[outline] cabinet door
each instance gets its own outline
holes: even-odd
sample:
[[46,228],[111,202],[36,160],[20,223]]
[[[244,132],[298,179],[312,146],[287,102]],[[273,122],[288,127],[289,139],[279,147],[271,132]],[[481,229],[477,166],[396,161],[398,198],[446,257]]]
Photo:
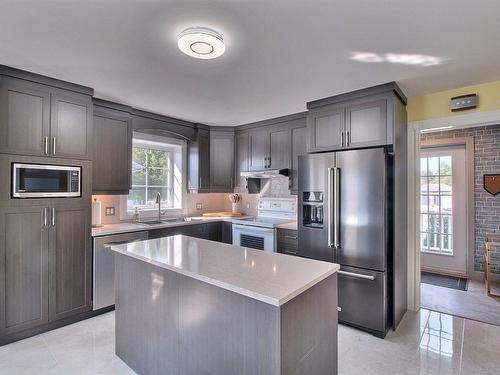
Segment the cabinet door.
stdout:
[[267,128],[263,129],[259,129],[255,130],[249,132],[249,171],[255,171],[264,170],[267,164],[267,158],[269,155],[269,142],[268,129]]
[[52,93],[51,100],[51,123],[50,127],[51,147],[51,155],[63,158],[92,160],[93,141],[92,132],[92,104],[90,96],[60,91]]
[[222,222],[221,225],[221,242],[229,244],[232,244],[232,223],[230,222]]
[[92,183],[94,192],[113,193],[118,194],[123,193],[127,194],[130,189],[131,172],[132,125],[130,115],[122,112],[105,109],[97,108],[94,111],[93,132],[94,144],[93,157],[93,179]]
[[210,150],[210,138],[209,134],[199,136],[199,177],[198,175],[199,183],[199,190],[204,191],[210,191],[210,159],[211,155]]
[[213,223],[208,223],[204,225],[206,225],[207,239],[213,241],[221,242],[222,232],[221,222],[215,222]]
[[381,99],[347,106],[346,112],[347,120],[346,144],[348,148],[354,148],[383,145],[387,144],[387,99]]
[[303,155],[307,153],[307,131],[306,127],[300,127],[296,128],[291,128],[291,160],[290,183],[290,189],[292,194],[297,194],[298,190],[298,156]]
[[42,156],[48,154],[48,144],[50,113],[50,93],[44,86],[17,79],[2,77],[0,83],[0,152],[5,153]]
[[269,132],[269,153],[268,168],[275,169],[281,169],[290,168],[290,128],[286,125],[279,125],[270,127]]
[[0,210],[0,273],[1,277],[0,282],[0,335],[4,335],[17,332],[40,325],[48,322],[48,231],[45,225],[46,208],[40,207],[24,207],[22,208],[8,208]]
[[92,274],[91,267],[92,256],[91,245],[90,210],[88,206],[73,206],[69,204],[65,205],[61,204],[51,209],[51,216],[49,234],[49,312],[51,321],[78,314],[92,309],[91,298],[91,278]]
[[235,154],[236,158],[235,165],[235,174],[234,178],[235,182],[235,190],[242,191],[246,191],[247,188],[246,183],[246,178],[241,176],[241,172],[245,172],[248,171],[249,153],[249,133],[238,133],[235,137]]
[[343,107],[335,106],[327,109],[314,112],[308,115],[309,139],[309,152],[338,150],[344,148],[345,111]]
[[211,191],[232,191],[233,187],[233,176],[234,170],[233,166],[234,158],[234,133],[220,132],[211,132],[210,139],[210,145],[211,155],[210,160],[211,166],[210,170],[211,186]]

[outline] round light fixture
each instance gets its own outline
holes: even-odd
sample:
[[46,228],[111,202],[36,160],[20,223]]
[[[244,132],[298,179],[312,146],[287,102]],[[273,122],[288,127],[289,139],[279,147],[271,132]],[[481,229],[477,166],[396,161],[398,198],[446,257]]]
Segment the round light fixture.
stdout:
[[225,45],[222,36],[212,29],[201,27],[193,27],[185,30],[179,35],[178,44],[179,49],[184,53],[190,56],[201,59],[212,59],[221,56],[225,51]]

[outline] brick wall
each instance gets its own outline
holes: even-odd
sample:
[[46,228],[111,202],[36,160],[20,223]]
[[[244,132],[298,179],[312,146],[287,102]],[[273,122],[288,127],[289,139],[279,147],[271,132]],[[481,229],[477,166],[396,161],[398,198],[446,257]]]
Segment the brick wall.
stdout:
[[[484,239],[485,234],[500,233],[500,194],[494,196],[485,191],[483,187],[483,174],[494,173],[500,173],[500,125],[474,128],[423,134],[421,136],[421,140],[433,140],[451,138],[459,138],[469,136],[474,136],[474,156],[475,165],[474,178],[475,218],[475,234],[474,267],[475,271],[483,271]],[[492,268],[495,273],[500,273],[500,250],[494,254],[494,263]]]

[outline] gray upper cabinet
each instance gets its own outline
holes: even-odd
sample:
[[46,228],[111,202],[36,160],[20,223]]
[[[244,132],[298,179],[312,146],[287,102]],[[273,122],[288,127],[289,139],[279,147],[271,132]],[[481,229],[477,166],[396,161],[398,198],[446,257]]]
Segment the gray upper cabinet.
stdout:
[[60,91],[52,94],[51,99],[51,155],[63,158],[91,160],[93,147],[92,128],[92,102],[90,96],[67,92]]
[[21,208],[1,208],[0,213],[0,273],[2,277],[0,281],[0,337],[48,323],[48,253],[47,208],[39,207],[25,207]]
[[201,193],[210,191],[210,134],[208,129],[200,128],[199,127],[193,140],[188,141],[188,190],[191,192],[196,192]]
[[51,321],[56,320],[87,311],[92,309],[91,295],[92,285],[92,276],[91,225],[90,210],[88,205],[81,206],[61,203],[51,208],[49,240],[49,316]]
[[285,123],[280,125],[271,126],[269,129],[269,144],[268,161],[267,168],[274,169],[281,169],[290,168],[290,130],[289,126]]
[[387,143],[387,98],[379,99],[346,106],[346,147],[351,148],[356,148],[383,145]]
[[293,127],[290,129],[291,135],[291,169],[289,178],[290,180],[290,190],[292,194],[298,194],[298,156],[303,155],[307,153],[307,129],[305,125],[298,127]]
[[49,151],[49,140],[50,132],[49,128],[50,114],[50,94],[44,86],[18,79],[4,77],[0,77],[0,152],[5,153],[31,155],[39,156],[48,155]]
[[333,107],[312,113],[308,116],[309,138],[309,151],[313,152],[327,151],[344,148],[344,143],[343,139],[345,130],[345,109],[340,106],[333,106]]
[[309,111],[307,117],[309,133],[308,152],[318,152],[381,146],[394,145],[395,112],[399,102],[406,106],[406,98],[395,82],[380,85],[307,103]]
[[91,101],[92,89],[77,85],[2,66],[0,66],[0,153],[40,156],[50,156],[63,158],[91,160],[92,156],[92,105]]
[[236,133],[235,138],[235,191],[246,191],[247,187],[246,184],[246,178],[241,176],[241,172],[245,172],[248,171],[249,165],[249,133],[247,132]]
[[229,131],[210,131],[210,169],[211,191],[220,192],[233,191],[234,181],[233,175],[234,173],[234,130]]
[[269,137],[267,128],[257,128],[249,132],[249,165],[248,167],[249,171],[257,171],[264,170],[267,166],[267,159],[269,155]]
[[118,194],[127,194],[131,186],[131,158],[132,136],[132,119],[129,113],[102,107],[94,106],[93,155],[93,174],[92,189],[95,193]]

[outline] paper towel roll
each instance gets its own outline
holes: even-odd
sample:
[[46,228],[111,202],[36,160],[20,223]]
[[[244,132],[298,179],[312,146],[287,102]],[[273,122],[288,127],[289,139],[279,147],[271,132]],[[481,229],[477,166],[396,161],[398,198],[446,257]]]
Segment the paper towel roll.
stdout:
[[97,227],[97,226],[101,226],[101,202],[96,199],[92,203],[92,226]]

